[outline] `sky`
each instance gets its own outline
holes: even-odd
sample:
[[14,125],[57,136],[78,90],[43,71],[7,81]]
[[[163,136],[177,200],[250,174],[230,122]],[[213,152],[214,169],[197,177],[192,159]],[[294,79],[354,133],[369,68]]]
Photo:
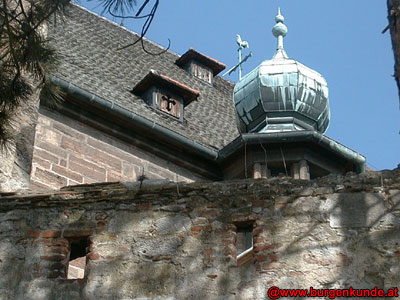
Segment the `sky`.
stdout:
[[[295,59],[322,74],[328,82],[331,113],[331,120],[329,128],[325,135],[366,156],[368,166],[376,170],[396,168],[400,161],[400,115],[398,90],[393,76],[394,70],[394,60],[389,32],[381,33],[388,23],[386,1],[366,0],[302,0],[253,0],[249,1],[227,0],[160,0],[156,16],[147,34],[147,38],[163,46],[167,46],[169,38],[171,42],[170,50],[181,55],[191,47],[226,64],[228,69],[238,63],[237,52],[236,33],[249,43],[251,49],[243,51],[245,56],[250,50],[254,55],[243,65],[243,75],[247,74],[265,60],[271,59],[276,49],[276,41],[271,32],[279,6],[288,28],[288,33],[284,41],[284,47],[289,57]],[[102,8],[98,6],[99,0],[88,1],[80,0],[79,4],[101,15]],[[140,32],[142,23],[136,20],[124,20],[124,26],[133,31]],[[239,79],[237,72],[225,78],[235,82]],[[120,24],[121,19],[116,19],[104,14],[108,18]]]

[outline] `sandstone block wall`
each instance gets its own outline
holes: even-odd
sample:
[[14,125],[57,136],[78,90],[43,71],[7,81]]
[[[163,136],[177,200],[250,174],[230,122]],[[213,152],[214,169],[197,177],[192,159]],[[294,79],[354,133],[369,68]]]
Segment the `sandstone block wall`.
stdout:
[[[372,288],[377,287],[386,289],[400,286],[400,168],[394,171],[368,173],[343,177],[329,176],[313,181],[296,180],[288,178],[230,181],[226,182],[178,184],[166,181],[146,180],[142,182],[83,185],[44,193],[0,194],[0,300],[20,299],[94,299],[146,300],[155,299],[208,299],[229,300],[233,299],[256,300],[267,299],[266,290],[273,285],[282,288]],[[85,279],[65,280],[70,239],[85,236],[89,239]],[[245,264],[237,267],[236,258],[237,254],[236,241],[237,229],[243,224],[252,224],[253,244],[253,257]]]
[[165,178],[174,181],[191,181],[199,179],[176,165],[144,152],[137,148],[127,144],[79,122],[57,113],[41,108],[37,126],[33,155],[31,178],[31,188],[39,188],[52,189],[64,186],[86,183],[123,181],[135,181],[137,177],[143,174],[148,178],[159,179]]

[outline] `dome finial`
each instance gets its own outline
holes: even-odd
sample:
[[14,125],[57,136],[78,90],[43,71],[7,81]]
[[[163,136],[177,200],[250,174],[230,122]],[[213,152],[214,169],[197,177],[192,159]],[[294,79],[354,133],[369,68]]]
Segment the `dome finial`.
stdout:
[[277,51],[274,56],[274,59],[284,58],[288,58],[288,57],[284,49],[283,43],[283,39],[286,35],[288,31],[287,26],[282,22],[284,22],[284,18],[282,14],[281,13],[280,8],[279,6],[277,15],[275,18],[276,23],[272,30],[273,35],[277,38]]

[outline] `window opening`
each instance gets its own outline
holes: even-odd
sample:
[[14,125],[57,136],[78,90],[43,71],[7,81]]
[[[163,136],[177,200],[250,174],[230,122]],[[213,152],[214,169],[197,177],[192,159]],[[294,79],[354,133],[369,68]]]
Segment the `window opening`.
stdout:
[[211,84],[212,84],[212,72],[206,68],[196,63],[193,63],[192,68],[192,75],[202,80]]
[[251,260],[253,257],[253,234],[252,230],[253,228],[252,224],[250,224],[245,225],[236,225],[237,227],[236,239],[237,257],[237,265],[239,266],[244,264]]
[[157,108],[164,112],[169,114],[175,117],[180,118],[181,116],[181,101],[177,99],[177,97],[171,95],[166,93],[159,92],[158,94],[157,92]]
[[84,278],[87,259],[86,255],[87,255],[88,251],[89,243],[87,236],[86,238],[82,238],[70,240],[70,255],[68,265],[67,275],[67,279],[80,279]]

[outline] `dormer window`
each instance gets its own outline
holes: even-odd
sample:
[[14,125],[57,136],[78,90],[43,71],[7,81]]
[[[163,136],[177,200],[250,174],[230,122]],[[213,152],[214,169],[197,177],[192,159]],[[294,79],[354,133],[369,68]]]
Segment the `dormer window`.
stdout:
[[156,94],[156,108],[164,112],[172,115],[178,118],[180,118],[182,114],[181,112],[182,108],[182,102],[179,98],[179,97],[175,96],[170,93],[163,91],[158,91]]
[[202,80],[211,84],[212,84],[212,80],[213,76],[212,74],[212,70],[200,64],[195,61],[192,61],[190,65],[191,70],[190,71],[191,74],[196,77]]
[[181,67],[187,71],[192,75],[210,84],[213,84],[213,77],[219,73],[227,67],[220,62],[210,57],[200,53],[195,50],[191,48],[177,60],[176,59],[176,64]]
[[193,100],[197,100],[199,95],[199,91],[191,88],[184,84],[167,76],[160,74],[153,70],[152,70],[133,88],[132,92],[140,97],[151,107],[169,115],[183,121],[184,107],[191,103]]

